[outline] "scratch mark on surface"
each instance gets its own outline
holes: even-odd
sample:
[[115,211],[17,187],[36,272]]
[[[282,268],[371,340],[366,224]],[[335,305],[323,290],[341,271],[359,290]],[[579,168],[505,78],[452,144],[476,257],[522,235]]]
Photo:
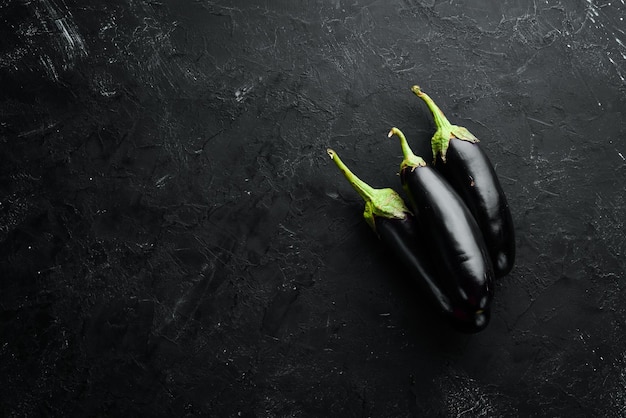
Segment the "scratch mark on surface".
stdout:
[[[619,27],[622,25],[616,25],[615,22],[623,22],[623,16],[618,17],[613,13],[602,10],[607,4],[598,6],[594,0],[586,0],[586,4],[585,19],[591,21],[594,27],[602,32],[602,36],[606,41],[615,40],[615,51],[607,51],[606,55],[609,62],[614,67],[618,77],[623,84],[626,80],[624,73],[624,67],[609,55],[614,52],[619,54],[626,61],[626,55],[622,50],[626,47],[620,36],[625,34],[624,30]],[[612,4],[608,3],[608,7]],[[583,27],[585,26],[583,21]]]
[[254,86],[254,84],[250,83],[248,83],[235,91],[235,100],[238,102],[242,102],[245,98],[248,93],[253,90]]
[[[63,57],[63,69],[72,69],[78,57],[83,57],[88,55],[85,41],[79,32],[70,10],[63,10],[52,1],[48,0],[44,0],[40,3],[43,7],[43,11],[35,9],[35,14],[39,19],[42,25],[51,33],[57,33],[60,38],[58,41],[59,49]],[[49,67],[44,63],[47,72],[49,73]],[[58,80],[58,75],[53,78]],[[53,28],[49,28],[52,23]]]
[[159,188],[163,187],[167,181],[168,180],[172,178],[173,176],[169,174],[167,174],[159,178],[155,183],[156,187]]
[[587,4],[588,6],[586,11],[587,17],[588,18],[594,23],[595,23],[594,16],[598,18],[599,14],[598,8],[595,4],[593,0],[587,0]]
[[610,57],[608,57],[609,61],[614,65],[618,76],[622,82],[625,82],[626,80],[622,74],[620,70],[619,65]]
[[542,188],[538,188],[538,190],[542,192],[551,196],[557,197],[561,196],[557,193],[556,193],[546,190]]
[[527,119],[548,127],[552,127],[555,126],[551,123],[546,122],[538,119],[527,116]]
[[83,39],[77,31],[70,27],[66,23],[65,18],[60,19],[56,19],[55,23],[65,39],[69,47],[70,55],[73,59],[73,51],[77,51],[79,55],[87,55],[87,53]]
[[54,80],[57,81],[59,80],[58,72],[57,72],[51,59],[48,55],[41,55],[40,57],[40,61],[49,77]]
[[32,130],[24,132],[22,132],[18,134],[18,138],[33,137],[31,136],[41,135],[45,134],[47,132],[58,125],[59,121],[54,121],[56,122],[48,123],[48,124]]

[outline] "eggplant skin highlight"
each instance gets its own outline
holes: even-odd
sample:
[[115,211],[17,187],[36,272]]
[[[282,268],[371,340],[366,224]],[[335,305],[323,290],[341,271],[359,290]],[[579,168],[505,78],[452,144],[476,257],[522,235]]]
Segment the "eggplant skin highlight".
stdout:
[[489,322],[491,301],[493,297],[493,287],[494,274],[492,264],[481,232],[472,214],[456,192],[440,174],[412,152],[404,135],[399,129],[393,128],[389,133],[389,137],[396,135],[400,138],[404,159],[400,167],[400,179],[424,236],[428,237],[441,282],[442,291],[449,297],[453,308],[452,315],[458,328],[467,332],[476,332],[485,328]]
[[491,162],[479,144],[479,140],[464,127],[452,125],[438,106],[419,86],[412,86],[412,92],[425,102],[432,114],[436,127],[436,131],[431,140],[434,166],[462,198],[476,220],[482,233],[492,261],[495,276],[499,278],[505,276],[512,270],[516,256],[514,225],[507,199]]

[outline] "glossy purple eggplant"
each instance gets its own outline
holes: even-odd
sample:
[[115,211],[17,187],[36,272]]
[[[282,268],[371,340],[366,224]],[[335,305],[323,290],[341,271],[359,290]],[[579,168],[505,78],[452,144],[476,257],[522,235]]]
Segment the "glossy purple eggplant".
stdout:
[[461,197],[474,216],[483,234],[493,264],[495,276],[502,277],[509,273],[513,267],[515,259],[515,244],[514,225],[506,197],[491,162],[478,143],[478,139],[464,127],[452,125],[432,99],[417,86],[413,86],[412,91],[427,104],[433,116],[437,129],[431,140],[435,167],[453,187]]
[[401,197],[391,188],[379,189],[373,188],[355,176],[342,161],[334,150],[328,148],[327,152],[352,186],[365,201],[365,209],[363,215],[366,221],[382,242],[405,266],[412,277],[426,294],[435,307],[446,316],[452,317],[453,309],[448,298],[442,291],[440,287],[440,281],[436,273],[430,254],[420,233],[414,215],[408,208]]
[[446,279],[441,281],[441,291],[449,297],[457,324],[463,331],[476,332],[486,328],[490,317],[490,305],[493,295],[493,285],[494,273],[487,249],[478,225],[469,210],[455,191],[436,170],[426,164],[422,158],[414,155],[401,131],[394,127],[389,133],[390,137],[395,134],[400,138],[404,157],[400,170],[401,181],[419,225],[433,250],[433,256],[439,276]]

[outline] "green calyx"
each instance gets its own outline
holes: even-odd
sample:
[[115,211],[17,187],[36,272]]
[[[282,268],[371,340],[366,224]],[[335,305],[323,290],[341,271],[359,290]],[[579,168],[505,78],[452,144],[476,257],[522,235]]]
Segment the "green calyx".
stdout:
[[440,155],[443,162],[445,162],[450,140],[455,138],[473,143],[480,142],[469,130],[464,127],[451,124],[441,110],[429,96],[421,90],[419,86],[415,85],[411,89],[418,97],[424,101],[432,113],[437,129],[431,140],[431,144],[433,155],[433,159],[436,160],[437,155]]
[[412,151],[408,143],[404,134],[399,129],[394,127],[389,131],[388,136],[390,139],[393,135],[397,135],[400,139],[402,149],[404,157],[400,167],[401,170],[409,166],[412,170],[418,167],[426,166],[426,162],[420,157],[415,155]]
[[394,190],[389,188],[379,189],[373,188],[361,180],[355,175],[351,171],[342,161],[334,150],[327,149],[328,154],[353,187],[365,201],[365,207],[363,215],[366,221],[374,231],[376,231],[375,222],[375,217],[380,217],[392,219],[404,219],[410,212],[403,200]]

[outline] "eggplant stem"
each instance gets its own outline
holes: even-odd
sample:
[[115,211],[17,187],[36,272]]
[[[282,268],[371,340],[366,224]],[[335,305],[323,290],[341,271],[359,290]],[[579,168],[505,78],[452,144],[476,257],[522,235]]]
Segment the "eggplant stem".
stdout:
[[415,85],[410,90],[425,102],[432,114],[437,129],[431,140],[431,144],[433,155],[433,161],[436,161],[438,154],[441,158],[444,163],[445,163],[450,140],[455,138],[473,143],[480,142],[467,128],[451,124],[443,112],[427,94],[423,92],[419,86]]
[[388,134],[389,139],[394,135],[399,136],[404,158],[401,164],[401,170],[406,167],[410,167],[414,169],[418,167],[426,166],[425,161],[420,157],[415,155],[409,145],[407,140],[405,136],[401,130],[395,127],[393,127]]
[[447,127],[451,124],[445,115],[442,111],[428,94],[422,91],[420,87],[415,84],[411,89],[415,94],[425,102],[432,114],[437,128]]
[[402,199],[393,189],[388,188],[380,189],[376,189],[359,179],[343,162],[334,150],[327,148],[328,154],[352,186],[365,201],[365,207],[363,215],[366,221],[374,231],[376,231],[375,216],[391,219],[405,219],[411,212]]
[[354,174],[343,162],[340,158],[335,151],[329,148],[327,152],[330,157],[335,163],[340,170],[352,186],[366,202],[374,199],[375,194],[375,189],[370,186]]

